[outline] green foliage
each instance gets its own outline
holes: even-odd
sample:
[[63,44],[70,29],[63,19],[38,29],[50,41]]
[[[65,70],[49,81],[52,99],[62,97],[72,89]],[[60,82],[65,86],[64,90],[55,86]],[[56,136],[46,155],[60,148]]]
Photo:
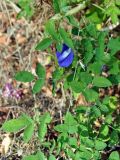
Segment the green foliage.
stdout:
[[27,71],[20,71],[22,72],[18,72],[15,76],[15,78],[17,81],[26,82],[30,82],[34,80],[34,75]]
[[107,78],[103,77],[95,77],[93,80],[93,85],[97,87],[108,87],[112,85],[112,84]]
[[25,119],[27,118],[25,118],[22,116],[17,119],[10,120],[4,123],[4,125],[2,127],[3,130],[9,132],[16,132],[20,130],[21,129],[22,129],[27,126],[27,123],[30,123]]
[[[31,140],[33,135],[37,137],[41,147],[39,148],[37,153],[24,157],[23,160],[33,160],[43,159],[54,160],[58,158],[77,160],[101,160],[104,153],[110,148],[110,152],[116,145],[120,145],[119,138],[120,140],[120,123],[118,103],[117,97],[104,95],[104,98],[100,98],[100,89],[107,89],[110,87],[118,86],[120,82],[120,59],[118,55],[120,51],[120,37],[112,32],[112,37],[108,26],[103,28],[106,24],[107,19],[109,18],[111,26],[112,23],[116,24],[119,20],[120,10],[120,5],[119,0],[112,1],[110,0],[99,1],[98,3],[92,1],[76,0],[69,0],[71,1],[64,0],[56,1],[58,0],[53,0],[53,4],[55,15],[45,23],[45,31],[43,40],[36,45],[36,50],[47,50],[51,54],[52,52],[53,58],[56,54],[54,50],[62,51],[62,44],[64,43],[74,51],[74,60],[71,66],[67,68],[61,68],[57,65],[56,58],[54,58],[56,64],[52,76],[52,85],[53,93],[54,95],[62,83],[64,93],[71,91],[73,103],[81,93],[85,98],[87,102],[88,106],[66,106],[68,109],[63,118],[54,125],[53,127],[52,118],[49,113],[44,113],[44,115],[38,115],[39,110],[34,113],[33,119],[24,114],[18,118],[8,121],[3,124],[2,129],[7,132],[15,132],[23,131],[23,139],[26,144]],[[33,87],[32,90],[33,94],[39,93],[45,84],[46,76],[46,72],[44,67],[38,63],[36,67],[36,73],[34,76],[31,72],[25,71],[16,72],[15,78],[17,81],[24,82],[31,82]],[[111,153],[107,159],[112,160],[116,160],[120,159],[119,154],[116,150]],[[30,14],[23,4],[30,7],[32,0],[26,5],[27,1],[20,0],[20,4],[22,9],[26,11],[26,14]],[[48,128],[54,136],[54,132],[57,139],[47,138]],[[80,21],[75,14],[85,8],[87,8],[81,13]],[[48,151],[45,155],[39,149]],[[65,27],[64,22],[69,26],[69,30]]]
[[68,112],[65,117],[64,124],[57,125],[55,128],[55,130],[57,130],[59,132],[67,133],[72,134],[77,132],[78,128],[77,127],[77,123],[73,116]]
[[95,90],[91,89],[86,89],[83,93],[83,94],[85,97],[87,101],[91,102],[95,102],[98,98],[99,95]]
[[45,113],[41,118],[40,116],[40,123],[38,129],[38,136],[41,142],[42,141],[43,141],[45,136],[47,132],[47,124],[49,124],[51,120],[50,114],[49,113]]
[[103,149],[106,148],[107,145],[105,145],[107,144],[101,141],[97,140],[95,142],[95,149],[99,151],[101,150],[105,150]]
[[41,50],[42,51],[48,48],[53,42],[54,41],[50,38],[46,38],[41,41],[41,42],[37,44],[36,49],[37,50]]
[[13,119],[8,121],[3,124],[2,129],[7,132],[19,132],[20,130],[24,130],[23,141],[27,143],[31,138],[33,134],[34,128],[34,124],[32,119],[28,116],[24,114],[23,115],[16,119]]
[[36,73],[39,78],[44,80],[46,75],[46,72],[43,66],[39,63],[38,63],[36,67]]
[[46,23],[45,28],[46,32],[49,33],[53,40],[59,41],[59,37],[56,30],[55,21],[54,20],[50,20]]
[[89,39],[85,39],[83,42],[85,49],[84,63],[86,64],[90,62],[90,61],[93,57],[94,56],[93,51],[93,47],[91,41]]
[[37,79],[34,85],[32,90],[34,94],[35,94],[41,91],[42,87],[44,86],[46,74],[45,68],[40,64],[38,63],[36,67],[36,73],[38,77],[38,81]]
[[59,32],[65,44],[67,44],[70,48],[74,48],[73,42],[72,41],[70,37],[69,39],[69,36],[67,32],[62,28],[59,28]]
[[30,155],[23,158],[23,160],[46,160],[45,156],[44,155],[41,151],[39,151],[34,155]]
[[40,79],[36,80],[36,81],[34,85],[32,90],[33,92],[33,94],[35,94],[41,91],[42,88],[44,84],[44,81]]
[[118,6],[117,7],[113,1],[110,6],[106,9],[105,14],[111,17],[112,22],[115,24],[119,21],[118,17],[120,14],[120,10]]
[[108,44],[108,47],[110,50],[111,51],[110,54],[113,55],[118,51],[120,51],[120,46],[119,48],[120,44],[120,38],[114,38],[110,39],[110,40]]
[[[33,94],[35,94],[41,91],[41,90],[44,85],[46,76],[46,72],[44,67],[40,64],[38,63],[36,67],[36,74],[38,77],[36,78],[38,78],[35,82],[33,86],[33,90],[32,88]],[[30,72],[26,71],[21,71],[17,73],[16,72],[15,78],[17,81],[24,82],[33,82],[31,81],[35,80],[35,76]]]
[[31,0],[18,0],[17,3],[17,4],[20,8],[21,10],[19,14],[18,13],[18,18],[24,17],[28,19],[32,17],[34,13],[34,9],[33,5],[34,3],[33,2],[35,1]]
[[54,155],[50,155],[49,160],[56,160],[56,159]]
[[23,139],[25,143],[29,143],[28,142],[32,137],[34,130],[34,123],[30,123],[24,130],[24,132]]
[[109,159],[110,160],[119,160],[120,158],[119,153],[116,151],[114,151],[110,154]]

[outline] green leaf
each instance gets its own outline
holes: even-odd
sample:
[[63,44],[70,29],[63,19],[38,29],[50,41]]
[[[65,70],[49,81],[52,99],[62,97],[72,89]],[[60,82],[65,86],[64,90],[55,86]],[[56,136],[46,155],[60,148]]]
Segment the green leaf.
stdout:
[[20,18],[24,16],[26,18],[31,18],[33,16],[34,12],[33,1],[31,0],[19,0],[18,2],[17,0],[17,5],[19,5],[21,9],[22,10],[18,13],[17,18]]
[[21,71],[17,73],[16,72],[15,78],[17,81],[24,82],[30,82],[34,80],[34,76],[31,72],[25,71]]
[[90,36],[94,37],[95,39],[97,35],[97,32],[95,24],[88,24],[90,25],[86,26],[86,29]]
[[46,38],[44,39],[40,42],[37,44],[36,49],[37,50],[41,50],[42,51],[48,48],[53,42],[54,41],[50,38]]
[[24,142],[27,143],[32,137],[34,130],[34,123],[31,123],[31,124],[27,126],[24,130],[24,134],[23,137]]
[[36,155],[30,155],[23,158],[23,160],[46,160],[45,156],[44,155],[41,151],[38,151]]
[[104,60],[105,54],[104,56],[105,42],[106,32],[100,32],[99,36],[98,37],[98,48],[96,48],[96,57],[97,61],[99,61]]
[[112,75],[108,77],[110,81],[114,84],[117,84],[117,86],[120,82],[120,75],[119,74],[117,75]]
[[55,13],[59,13],[60,11],[59,2],[55,0],[53,0],[53,6]]
[[108,48],[112,51],[110,52],[111,54],[112,55],[116,54],[117,51],[120,51],[120,38],[111,38],[111,39],[108,44]]
[[107,78],[98,76],[99,77],[94,77],[93,81],[93,85],[97,87],[108,87],[112,85],[112,84]]
[[40,151],[38,151],[36,155],[37,159],[38,160],[46,160],[44,153]]
[[90,151],[86,149],[83,150],[85,151],[81,151],[79,152],[81,160],[88,160],[92,159],[92,155],[93,156],[91,151]]
[[85,89],[86,85],[85,85],[81,82],[79,82],[74,80],[68,84],[70,85],[70,86],[72,90],[73,91],[77,93],[79,93],[83,91]]
[[86,89],[83,93],[87,101],[92,102],[96,101],[98,99],[99,95],[97,92],[92,89]]
[[90,21],[88,22],[92,22],[96,24],[100,24],[102,22],[102,18],[100,18],[97,11],[94,11],[90,12],[90,13],[86,15],[86,18]]
[[47,132],[47,127],[46,123],[42,122],[39,124],[38,131],[38,136],[41,142],[43,141],[45,136]]
[[92,106],[91,111],[92,115],[98,118],[99,117],[101,116],[101,112],[99,108],[96,107],[98,106]]
[[78,129],[77,124],[77,122],[71,114],[72,113],[68,112],[67,113],[65,117],[65,118],[64,122],[65,120],[64,124],[61,124],[54,127],[56,131],[57,130],[59,132],[67,133],[68,132],[70,134],[76,133]]
[[69,140],[68,144],[72,147],[75,148],[78,146],[77,141],[78,140],[74,137],[70,137]]
[[100,106],[100,110],[104,112],[104,113],[108,113],[109,111],[108,107],[106,106],[108,105],[101,104]]
[[39,160],[33,155],[28,155],[30,156],[26,156],[22,159],[25,160]]
[[40,79],[45,79],[46,73],[46,71],[44,67],[39,63],[38,63],[36,67],[36,73]]
[[57,68],[53,73],[53,75],[52,76],[54,81],[57,81],[61,79],[64,73],[64,70],[61,68]]
[[44,85],[44,80],[38,79],[35,83],[32,90],[33,92],[33,94],[35,94],[41,91],[41,90]]
[[50,123],[51,119],[50,114],[49,113],[45,113],[41,118],[40,116],[40,122],[38,130],[38,134],[40,141],[43,141],[45,136],[47,132],[47,124]]
[[3,124],[2,129],[7,132],[17,132],[22,129],[26,127],[29,123],[29,122],[30,121],[26,120],[27,119],[22,116],[21,115],[18,119],[14,119],[7,121]]
[[105,137],[108,135],[109,131],[109,127],[107,125],[103,124],[100,129],[100,135],[104,136]]
[[61,124],[54,127],[54,128],[56,131],[66,133],[67,131],[67,126],[65,124]]
[[120,69],[119,62],[117,60],[115,64],[114,62],[113,65],[111,69],[109,71],[110,75],[118,75],[120,71]]
[[105,121],[107,124],[111,124],[113,119],[112,116],[113,115],[107,115],[105,119]]
[[119,22],[118,16],[120,15],[120,11],[118,7],[113,3],[111,3],[111,6],[110,4],[105,13],[109,16],[110,16],[113,23],[116,24],[118,22]]
[[93,154],[93,159],[96,160],[100,160],[101,158],[100,152],[96,150],[95,150]]
[[59,38],[58,33],[57,33],[55,28],[55,24],[54,20],[51,20],[47,21],[47,22],[45,26],[46,30],[49,34],[50,34],[53,39],[59,42]]
[[80,72],[79,76],[81,81],[84,83],[86,83],[86,85],[90,84],[92,81],[92,77],[89,73],[85,72]]
[[82,138],[81,141],[81,143],[85,145],[85,147],[92,148],[94,147],[94,141],[88,138]]
[[87,127],[84,125],[79,125],[79,132],[81,136],[81,137],[85,137],[85,138],[89,136],[88,127]]
[[31,117],[25,114],[22,114],[23,118],[26,119],[29,124],[33,123],[34,122],[31,118]]
[[75,158],[75,154],[71,149],[67,148],[67,152],[66,150],[68,158],[70,159],[74,159]]
[[60,42],[56,42],[56,48],[58,52],[62,52],[62,50],[63,44]]
[[89,39],[85,39],[83,42],[85,50],[84,61],[85,64],[89,63],[93,57],[94,56],[93,47],[91,41]]
[[65,44],[67,44],[70,48],[74,49],[74,46],[72,41],[70,37],[69,39],[69,34],[64,30],[66,29],[60,28],[59,27],[59,32],[62,38],[63,39]]
[[40,122],[43,122],[47,124],[51,122],[51,117],[49,113],[47,111],[45,114],[40,117]]
[[120,6],[120,1],[118,0],[116,0],[116,5]]
[[36,69],[36,73],[40,79],[38,79],[35,83],[33,87],[33,93],[35,94],[39,92],[40,92],[40,91],[42,88],[45,82],[45,78],[46,74],[45,68],[40,64],[38,62]]
[[50,155],[49,160],[56,160],[56,159],[54,155]]
[[73,115],[69,112],[68,111],[64,119],[66,125],[67,123],[68,126],[73,125],[77,125],[77,121],[74,119]]
[[99,151],[104,150],[106,147],[107,146],[106,143],[102,142],[103,141],[96,140],[95,143],[95,149]]
[[120,160],[120,157],[118,152],[116,151],[114,151],[110,154],[109,159],[110,160]]
[[67,130],[68,133],[72,134],[76,132],[77,132],[77,122],[74,118],[70,112],[67,112],[67,113],[64,119],[64,122],[66,126]]
[[112,131],[112,132],[110,136],[110,146],[115,146],[113,145],[119,144],[119,137],[117,131]]
[[68,21],[72,26],[79,27],[79,24],[77,20],[74,16],[70,15],[72,16],[69,16],[65,17],[69,20]]
[[101,64],[101,63],[97,61],[98,62],[95,62],[89,65],[88,71],[92,71],[92,73],[97,74],[97,75],[101,73],[101,69],[103,64]]

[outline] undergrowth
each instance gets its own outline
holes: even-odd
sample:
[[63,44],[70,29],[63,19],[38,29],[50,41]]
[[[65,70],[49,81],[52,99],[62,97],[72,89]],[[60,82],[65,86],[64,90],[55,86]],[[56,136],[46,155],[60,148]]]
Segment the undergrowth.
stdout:
[[[116,160],[120,159],[119,153],[120,147],[120,120],[119,116],[120,112],[119,103],[119,99],[114,94],[113,96],[105,95],[102,99],[100,96],[100,88],[107,90],[110,87],[118,86],[120,82],[120,60],[118,55],[120,52],[120,37],[115,35],[110,31],[119,23],[120,9],[120,4],[119,0],[106,0],[98,2],[78,0],[80,1],[60,0],[61,1],[53,0],[53,6],[55,15],[48,20],[45,25],[44,37],[42,41],[38,43],[35,49],[41,51],[45,50],[49,53],[55,69],[52,76],[52,91],[54,96],[58,84],[62,83],[64,90],[70,90],[75,100],[81,94],[83,95],[88,103],[86,107],[85,105],[79,106],[68,106],[68,110],[65,114],[61,123],[54,126],[54,131],[58,136],[50,139],[47,136],[48,127],[50,128],[53,120],[50,114],[47,112],[42,115],[38,115],[36,111],[33,118],[23,113],[20,117],[5,122],[2,127],[3,131],[15,133],[22,130],[23,134],[23,139],[26,144],[32,139],[33,134],[37,137],[41,147],[34,151],[35,155],[24,155],[22,160],[43,160],[47,159],[50,160],[61,159],[84,160],[99,160],[103,159]],[[46,70],[42,65],[38,63],[36,69],[36,74],[34,75],[30,72],[25,70],[17,73],[14,78],[23,83],[29,82],[33,86],[32,91],[34,95],[41,91],[43,86],[45,85],[46,75]],[[30,8],[29,3],[26,1],[21,0],[18,3],[22,10],[20,15],[23,16],[31,17],[33,12]],[[67,27],[68,25],[70,29],[68,31]],[[63,26],[64,22],[67,26]],[[71,114],[72,107],[74,108]],[[79,11],[81,14],[77,15]]]

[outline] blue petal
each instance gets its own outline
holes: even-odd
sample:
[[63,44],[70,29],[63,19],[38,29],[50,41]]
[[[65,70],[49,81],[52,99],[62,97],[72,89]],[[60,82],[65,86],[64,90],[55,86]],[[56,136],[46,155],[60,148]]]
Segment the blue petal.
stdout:
[[59,63],[61,61],[62,61],[67,58],[72,51],[70,47],[69,49],[65,50],[63,53],[62,52],[58,58]]
[[67,67],[71,65],[73,61],[74,55],[72,51],[67,58],[62,61],[58,61],[58,62],[61,68],[62,67]]
[[69,49],[69,47],[65,44],[63,44],[62,52],[64,52],[64,51]]
[[74,56],[72,49],[70,48],[65,44],[63,44],[62,52],[58,52],[57,50],[56,54],[58,61],[59,65],[62,67],[67,67],[72,63]]
[[69,47],[65,44],[63,44],[62,51],[60,52],[57,51],[56,54],[57,56],[57,58],[58,60],[60,55],[61,57],[61,54],[65,51],[69,49]]

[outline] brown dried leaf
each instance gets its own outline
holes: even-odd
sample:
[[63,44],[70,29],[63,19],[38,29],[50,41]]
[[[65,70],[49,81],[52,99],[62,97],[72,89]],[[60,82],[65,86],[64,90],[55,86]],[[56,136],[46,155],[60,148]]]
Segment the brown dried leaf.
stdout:
[[11,139],[9,134],[6,134],[5,137],[2,142],[0,149],[1,154],[3,155],[7,154],[8,151],[11,143]]

